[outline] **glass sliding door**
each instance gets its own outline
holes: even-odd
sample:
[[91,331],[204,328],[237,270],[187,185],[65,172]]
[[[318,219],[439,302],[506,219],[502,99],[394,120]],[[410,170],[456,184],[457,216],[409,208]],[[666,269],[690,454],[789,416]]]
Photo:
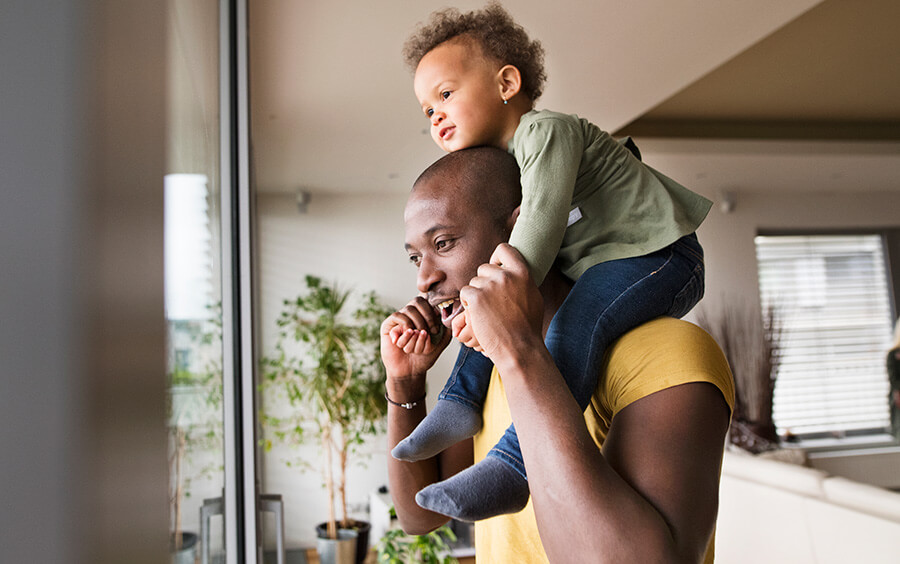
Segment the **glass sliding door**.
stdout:
[[202,519],[201,508],[224,494],[224,435],[221,254],[223,249],[220,209],[221,195],[218,0],[169,0],[167,67],[168,80],[167,151],[165,189],[165,295],[167,330],[169,501],[172,562],[194,562],[204,554],[219,560],[224,553],[222,517]]
[[[167,163],[165,181],[165,264],[167,337],[169,496],[172,562],[257,562],[256,537],[255,463],[253,457],[253,400],[252,377],[252,335],[244,320],[249,319],[249,281],[240,273],[249,271],[249,234],[247,185],[245,128],[240,127],[246,66],[241,63],[243,3],[223,0],[168,0],[167,71]],[[251,456],[244,458],[249,443]]]
[[[256,436],[256,399],[255,388],[256,358],[253,313],[254,298],[252,249],[254,234],[250,180],[247,39],[247,0],[220,0],[220,61],[222,70],[219,83],[222,112],[221,126],[222,194],[222,237],[228,252],[223,251],[223,323],[224,373],[226,484],[224,506],[228,562],[252,564],[263,561],[258,532],[260,525],[259,509],[280,513],[280,499],[260,499],[257,477]],[[284,564],[283,556],[276,561]]]

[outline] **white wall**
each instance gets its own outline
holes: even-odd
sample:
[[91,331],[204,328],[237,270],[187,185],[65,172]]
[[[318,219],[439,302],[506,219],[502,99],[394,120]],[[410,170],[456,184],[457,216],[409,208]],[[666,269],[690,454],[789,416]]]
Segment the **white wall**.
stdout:
[[[715,205],[698,233],[706,254],[707,276],[707,291],[703,305],[715,309],[723,300],[741,299],[757,305],[759,301],[754,236],[761,230],[800,229],[838,229],[900,227],[900,191],[892,192],[799,193],[771,192],[736,192],[733,212],[725,214]],[[720,196],[714,194],[704,194],[714,200]]]
[[[313,196],[307,215],[298,213],[293,197],[261,194],[259,202],[260,241],[259,253],[261,312],[261,341],[264,352],[270,349],[274,338],[274,321],[283,299],[296,294],[306,273],[337,279],[360,290],[375,289],[392,305],[400,306],[415,294],[414,269],[409,265],[403,247],[402,213],[406,194]],[[900,192],[860,193],[766,193],[738,191],[733,211],[726,215],[715,206],[698,233],[707,253],[707,305],[714,308],[724,300],[742,299],[755,304],[758,300],[756,263],[753,239],[758,229],[882,227],[899,225]],[[300,475],[281,464],[276,452],[265,458],[264,491],[285,494],[289,546],[313,543],[312,528],[326,511],[318,475]],[[369,490],[386,482],[383,439],[371,445],[377,452],[364,471],[360,471],[352,478],[350,495],[353,502],[363,502]],[[429,393],[432,402],[452,366],[453,354],[445,354],[441,365],[431,373]],[[704,194],[714,200],[717,194]]]
[[[299,213],[293,196],[261,195],[258,200],[259,242],[258,252],[260,304],[260,341],[263,355],[271,351],[277,334],[275,322],[284,299],[295,297],[304,285],[304,277],[309,274],[336,281],[356,292],[376,291],[387,305],[399,308],[416,295],[414,270],[403,247],[404,239],[403,212],[406,194],[341,196],[314,194],[305,214]],[[282,460],[291,454],[275,448],[263,457],[263,493],[281,493],[284,497],[288,547],[315,545],[314,526],[327,518],[327,500],[318,473],[301,473],[297,468],[288,468]],[[373,440],[365,447],[373,453],[365,468],[352,468],[348,482],[348,502],[359,508],[364,506],[371,491],[387,483],[386,466],[386,444],[383,436]],[[450,346],[430,375],[429,401],[432,406],[455,357],[455,345]],[[316,448],[306,450],[311,461],[318,461]]]

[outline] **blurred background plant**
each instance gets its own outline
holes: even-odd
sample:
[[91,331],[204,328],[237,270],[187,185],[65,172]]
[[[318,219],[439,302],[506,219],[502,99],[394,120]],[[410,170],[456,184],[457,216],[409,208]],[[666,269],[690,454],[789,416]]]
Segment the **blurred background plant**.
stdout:
[[728,361],[734,377],[735,389],[735,403],[729,437],[730,442],[736,446],[754,453],[775,449],[780,443],[773,417],[773,402],[780,357],[780,345],[783,335],[779,309],[772,305],[764,307],[762,313],[745,304],[729,302],[722,310],[713,313],[701,308],[697,312],[697,322],[717,341]]
[[[449,525],[445,525],[425,535],[409,535],[399,528],[394,528],[387,531],[378,542],[377,546],[378,562],[382,564],[455,564],[459,562],[451,554],[451,548],[448,543],[457,541],[456,537]],[[390,512],[392,520],[396,518],[396,511],[391,507]]]
[[263,446],[268,451],[277,443],[296,448],[308,441],[315,441],[320,445],[321,455],[313,461],[300,455],[284,461],[289,466],[308,471],[318,461],[329,500],[327,538],[337,539],[336,500],[341,506],[341,528],[353,528],[354,522],[348,515],[346,494],[347,468],[352,456],[362,454],[359,449],[366,437],[383,431],[387,408],[384,393],[385,374],[380,355],[380,324],[394,310],[382,304],[373,292],[363,294],[356,309],[348,310],[351,291],[340,289],[336,283],[326,284],[316,276],[305,276],[305,291],[294,299],[285,300],[277,322],[279,330],[274,354],[263,358],[261,391],[263,406],[260,416],[264,431]]
[[168,404],[169,502],[173,552],[180,551],[187,533],[183,532],[182,520],[184,500],[191,497],[192,484],[201,479],[215,480],[223,473],[222,452],[223,443],[222,404],[222,360],[221,347],[222,337],[221,304],[208,306],[209,314],[205,319],[171,321],[168,369]]

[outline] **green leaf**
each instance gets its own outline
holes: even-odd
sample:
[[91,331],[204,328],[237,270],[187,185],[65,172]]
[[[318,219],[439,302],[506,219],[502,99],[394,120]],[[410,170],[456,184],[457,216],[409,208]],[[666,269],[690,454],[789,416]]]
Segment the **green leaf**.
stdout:
[[[367,292],[354,302],[352,291],[342,289],[334,282],[324,282],[320,277],[308,275],[304,278],[306,289],[293,299],[285,299],[275,323],[279,329],[272,353],[264,356],[260,366],[266,382],[260,389],[262,431],[271,446],[272,438],[287,445],[298,445],[304,441],[321,446],[324,433],[334,425],[334,459],[339,460],[342,454],[356,456],[350,463],[359,463],[358,449],[365,443],[366,437],[384,430],[387,405],[383,397],[384,369],[380,359],[380,324],[393,310],[379,302],[374,292]],[[322,452],[306,464],[319,466],[326,454]],[[292,431],[288,436],[282,423],[290,418]],[[342,448],[339,444],[341,434],[347,439]]]

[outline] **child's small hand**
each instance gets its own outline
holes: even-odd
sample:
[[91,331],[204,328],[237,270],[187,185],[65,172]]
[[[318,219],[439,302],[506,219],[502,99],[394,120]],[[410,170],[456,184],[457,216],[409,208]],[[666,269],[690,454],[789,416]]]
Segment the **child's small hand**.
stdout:
[[419,330],[412,328],[404,328],[398,325],[391,329],[390,334],[391,341],[406,354],[426,354],[432,352],[434,345],[429,332],[425,330]]
[[[515,248],[507,244],[500,244],[494,252],[489,263],[478,267],[478,275],[460,290],[460,301],[466,304],[466,328],[478,337],[478,350],[497,363],[496,355],[514,355],[524,347],[531,348],[543,342],[541,335],[541,323],[543,312],[543,299],[537,287],[531,279],[527,263]],[[460,327],[461,341],[467,336]]]
[[467,322],[466,311],[464,311],[454,318],[451,325],[453,337],[457,339],[462,344],[467,347],[475,350],[479,352],[483,352],[477,339]]
[[422,374],[430,367],[449,342],[450,336],[440,323],[440,319],[432,306],[423,297],[416,297],[403,308],[395,312],[383,321],[381,328],[381,357],[390,377],[407,378]]

